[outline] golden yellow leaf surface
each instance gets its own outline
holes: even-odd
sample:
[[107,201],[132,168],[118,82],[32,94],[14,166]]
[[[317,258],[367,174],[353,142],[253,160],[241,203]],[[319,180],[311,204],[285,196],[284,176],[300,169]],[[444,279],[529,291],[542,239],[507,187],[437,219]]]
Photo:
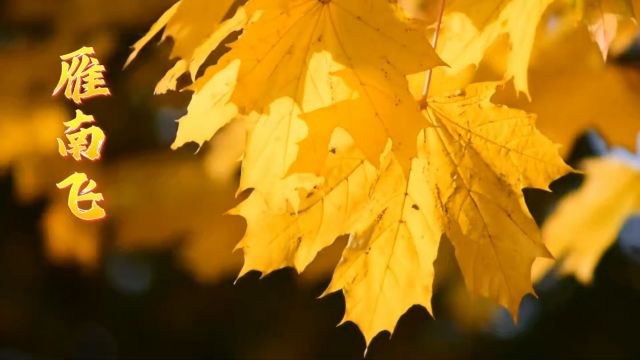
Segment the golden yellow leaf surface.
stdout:
[[368,196],[367,205],[351,230],[351,235],[325,294],[341,290],[345,297],[346,307],[343,321],[353,321],[362,332],[368,345],[381,330],[392,333],[399,318],[413,305],[422,305],[431,313],[431,299],[433,291],[434,265],[442,231],[434,192],[430,191],[431,187],[427,162],[422,159],[414,160],[408,177],[395,158],[389,156],[383,160],[379,174]]
[[[262,193],[270,207],[277,208],[286,208],[288,203],[296,207],[298,194],[296,188],[311,188],[317,182],[312,174],[293,174],[284,179],[290,164],[295,160],[298,153],[298,142],[302,140],[307,133],[306,126],[299,117],[299,108],[291,98],[283,97],[274,101],[266,114],[253,113],[244,119],[247,129],[247,133],[241,170],[241,174],[238,192],[251,188],[255,191]],[[284,198],[281,194],[287,194]]]
[[195,142],[201,146],[213,137],[221,128],[229,123],[237,114],[237,107],[229,101],[234,88],[240,62],[235,61],[219,72],[206,71],[204,75],[197,79],[195,83],[190,87],[194,92],[187,109],[187,114],[178,119],[178,130],[171,148],[175,149],[189,142]]
[[391,75],[391,70],[383,72],[369,68],[350,71],[343,70],[339,73],[358,95],[355,99],[342,101],[330,106],[302,115],[308,127],[308,135],[300,144],[300,154],[291,171],[320,173],[327,152],[329,139],[334,129],[340,127],[346,130],[356,139],[357,145],[364,153],[368,161],[377,166],[387,138],[392,140],[392,150],[403,169],[408,173],[410,168],[410,159],[416,155],[416,136],[427,124],[421,114],[420,109],[408,90],[405,78],[399,74]]
[[[437,221],[435,201],[428,191],[424,161],[415,160],[409,177],[388,151],[384,157],[379,173],[353,145],[346,133],[339,131],[334,135],[326,166],[326,182],[302,194],[298,211],[275,211],[267,205],[260,194],[255,192],[232,212],[241,215],[247,220],[247,232],[238,247],[243,249],[246,258],[240,276],[251,270],[258,270],[265,274],[282,267],[291,266],[302,272],[320,250],[330,245],[339,235],[352,234],[325,293],[343,290],[347,305],[344,321],[353,321],[359,326],[368,344],[377,333],[384,330],[392,332],[399,317],[414,304],[421,304],[430,310],[431,288],[433,277],[433,266],[441,233]],[[265,229],[269,229],[269,236],[265,237]]]
[[[331,73],[345,67],[355,70],[365,66],[372,67],[381,72],[390,67],[402,74],[414,73],[441,64],[433,49],[425,41],[426,37],[419,29],[411,26],[396,15],[393,7],[386,2],[363,0],[335,0],[331,1],[301,0],[288,1],[284,8],[270,6],[270,0],[250,0],[246,6],[253,9],[263,9],[257,19],[248,24],[239,40],[231,45],[231,50],[219,61],[223,64],[232,59],[242,59],[234,102],[247,110],[255,109],[259,111],[273,100],[285,96],[293,97],[306,113],[336,100],[331,98],[333,92],[327,79]],[[369,46],[374,40],[378,46]]]
[[[615,240],[627,218],[640,212],[640,171],[637,164],[633,164],[610,155],[602,158],[591,159],[585,162],[584,167],[586,178],[580,189],[564,198],[543,227],[544,242],[558,261],[561,274],[573,274],[581,283],[590,283],[596,266],[603,254]],[[533,278],[539,280],[554,264],[541,259],[534,265]]]
[[534,128],[534,118],[525,112],[492,104],[490,100],[497,84],[483,83],[468,87],[463,94],[431,99],[424,115],[429,124],[418,142],[419,151],[407,174],[388,145],[379,167],[372,166],[363,152],[357,151],[335,131],[325,168],[325,181],[309,190],[301,189],[298,209],[273,209],[257,191],[232,212],[246,218],[247,231],[239,246],[245,252],[245,263],[241,275],[251,270],[261,271],[263,275],[282,267],[291,266],[302,272],[320,250],[329,245],[340,235],[349,234],[349,241],[326,292],[342,291],[346,300],[345,321],[354,321],[363,332],[367,345],[379,331],[392,331],[398,318],[412,305],[419,304],[430,310],[435,259],[441,235],[446,234],[452,241],[468,287],[478,294],[492,298],[508,308],[516,316],[521,297],[532,291],[530,273],[533,260],[548,253],[541,240],[535,223],[527,211],[521,191],[525,187],[546,188],[549,182],[569,171],[557,152],[557,148]]
[[430,167],[435,174],[436,194],[440,202],[446,234],[453,243],[458,261],[468,287],[474,292],[491,298],[509,309],[515,319],[521,298],[532,291],[530,277],[531,265],[536,257],[548,256],[535,224],[525,205],[521,189],[525,187],[546,188],[550,182],[571,170],[559,156],[556,147],[535,128],[533,116],[521,111],[490,103],[496,83],[470,85],[461,96],[431,99],[427,116],[433,125],[425,130],[425,149]]
[[[179,120],[179,129],[174,148],[192,140],[201,144],[235,116],[237,111],[247,114],[253,111],[246,119],[248,133],[244,154],[239,192],[250,187],[264,194],[270,206],[283,207],[288,202],[295,203],[295,187],[309,187],[312,182],[309,178],[301,179],[305,184],[297,184],[293,178],[286,182],[280,181],[296,158],[304,159],[300,164],[321,166],[327,153],[327,145],[332,131],[338,125],[347,128],[373,163],[377,163],[389,135],[394,141],[394,150],[399,148],[406,165],[415,151],[415,136],[425,124],[407,89],[405,75],[439,64],[439,60],[421,32],[402,21],[388,3],[357,0],[340,0],[327,3],[309,0],[284,3],[261,0],[252,0],[245,6],[253,16],[241,36],[226,54],[193,85],[194,93],[187,115]],[[309,131],[300,117],[302,113],[317,110],[342,100],[347,103],[356,98],[363,115],[358,119],[362,125],[372,113],[379,115],[374,128],[359,126],[357,121],[351,121],[355,126],[348,126],[344,116],[323,120],[343,120],[340,125],[325,121],[321,125],[326,131]],[[313,151],[305,151],[298,157],[298,143],[306,137],[313,145]],[[280,192],[291,194],[284,203],[277,200]],[[380,48],[372,49],[365,44],[381,40]],[[402,124],[394,120],[398,114],[406,115],[406,122]],[[406,110],[394,113],[398,109]]]
[[450,76],[461,72],[472,65],[477,67],[487,51],[501,36],[505,35],[509,37],[510,48],[506,57],[506,68],[504,76],[505,80],[513,78],[516,91],[529,95],[527,71],[537,27],[543,14],[553,0],[511,0],[505,1],[499,0],[485,1],[461,0],[452,2],[445,12],[438,47],[438,53],[450,67],[446,73]]
[[[317,152],[304,152],[305,159],[297,164],[321,164],[326,153],[326,147],[334,125],[328,120],[337,120],[340,126],[348,130],[356,143],[367,154],[370,161],[376,164],[389,136],[399,152],[415,153],[415,136],[421,127],[418,108],[411,100],[404,76],[441,64],[422,32],[397,17],[394,10],[387,2],[373,2],[366,0],[340,0],[325,2],[310,0],[290,1],[285,9],[267,7],[261,0],[253,0],[246,7],[265,8],[257,20],[249,24],[240,38],[220,61],[221,66],[231,59],[241,59],[238,81],[232,100],[245,113],[253,110],[264,113],[256,123],[277,121],[288,127],[290,133],[279,139],[280,156],[272,158],[272,167],[280,170],[280,178],[284,175],[297,153],[295,143],[307,136]],[[378,115],[365,134],[360,126],[349,126],[356,122],[341,116],[330,117],[320,121],[325,131],[305,131],[299,115],[335,104],[336,108],[327,111],[341,111],[343,102],[357,99],[359,108],[353,110]],[[402,126],[396,122],[389,110],[410,108],[413,113]],[[252,161],[247,161],[248,167],[256,166]],[[368,46],[374,41],[378,43],[376,47]],[[401,136],[412,132],[408,139]],[[251,187],[259,185],[242,182]],[[294,101],[283,100],[285,96]]]
[[640,127],[640,77],[633,68],[603,61],[596,46],[592,46],[586,29],[572,26],[565,31],[558,33],[552,33],[547,30],[541,37],[543,41],[534,57],[530,72],[532,80],[530,87],[534,101],[530,102],[520,99],[508,104],[538,114],[537,125],[545,135],[555,142],[563,145],[562,150],[565,154],[579,135],[590,128],[596,128],[608,142],[632,149],[635,145],[635,135]]
[[[246,5],[251,18],[238,40],[231,45],[231,50],[196,83],[192,109],[183,120],[185,131],[179,131],[175,147],[189,140],[201,143],[232,118],[232,107],[236,106],[239,112],[248,115],[247,138],[240,189],[254,188],[268,196],[297,157],[304,166],[295,170],[317,170],[326,156],[329,137],[336,126],[345,127],[372,163],[377,163],[389,136],[393,141],[393,150],[398,153],[406,168],[415,152],[415,137],[425,123],[407,88],[405,75],[427,69],[441,63],[422,32],[400,18],[390,3],[364,0],[339,0],[328,2],[299,0],[282,3],[265,0],[251,0]],[[324,131],[308,131],[300,115],[333,105],[324,112],[356,111],[361,117],[351,119],[344,116],[323,116],[320,122],[309,122],[321,127]],[[298,143],[306,137],[312,151],[298,152]],[[239,64],[235,81],[230,69],[237,60]],[[278,191],[291,192],[291,185],[283,185]],[[370,127],[363,123],[373,115],[374,121]],[[395,121],[397,116],[405,117],[405,123]],[[379,46],[371,48],[367,44],[377,41]]]
[[233,0],[219,0],[215,1],[201,0],[180,0],[167,10],[152,26],[148,32],[132,46],[133,50],[126,62],[126,66],[133,60],[144,46],[159,32],[164,29],[162,40],[170,37],[174,40],[170,57],[178,59],[174,65],[157,85],[155,92],[162,93],[176,89],[178,78],[189,71],[194,80],[198,69],[213,50],[232,32],[240,29],[247,20],[241,7],[235,15],[230,20],[222,21],[234,2]]
[[[271,207],[261,192],[254,191],[249,197],[235,208],[231,213],[243,216],[247,221],[247,231],[236,248],[242,248],[245,255],[245,262],[240,276],[251,270],[259,270],[265,274],[284,267],[290,266],[302,271],[313,259],[318,251],[332,243],[336,237],[349,232],[348,224],[352,222],[351,218],[357,215],[357,210],[365,206],[367,199],[367,192],[362,190],[371,187],[376,175],[375,169],[364,161],[347,134],[338,132],[332,144],[334,148],[332,154],[327,160],[327,170],[324,182],[309,190],[301,189],[300,203],[297,210]],[[265,229],[269,229],[268,236],[265,236]],[[280,192],[279,196],[283,197],[288,196]]]
[[[391,2],[364,0],[249,0],[244,6],[247,21],[242,32],[226,53],[193,84],[194,95],[186,116],[182,118],[175,147],[190,141],[203,143],[234,118],[246,129],[239,192],[252,188],[250,195],[230,212],[245,218],[248,229],[237,247],[243,250],[245,261],[240,277],[253,269],[265,274],[287,266],[302,272],[320,252],[340,237],[349,237],[326,293],[342,291],[346,302],[344,321],[353,321],[363,333],[367,344],[381,331],[392,332],[400,316],[416,303],[431,311],[435,261],[442,234],[451,240],[468,289],[503,304],[515,318],[523,295],[532,292],[531,267],[536,257],[550,257],[521,194],[524,187],[547,189],[550,182],[570,171],[559,155],[557,146],[537,131],[534,115],[491,102],[498,83],[475,83],[452,95],[443,95],[452,76],[437,76],[425,110],[421,108],[409,89],[408,76],[443,64],[426,39],[425,31],[403,17]],[[465,72],[479,64],[493,43],[507,36],[512,47],[508,52],[505,78],[514,80],[517,91],[528,93],[527,70],[536,28],[550,0],[532,1],[521,0],[480,2],[460,0],[447,7],[440,40],[442,57],[452,65],[448,72],[467,82],[473,75]]]
[[422,0],[397,0],[398,4],[401,10],[409,17],[413,19],[418,19],[424,21],[428,24],[436,21],[437,16],[439,8],[438,1]]

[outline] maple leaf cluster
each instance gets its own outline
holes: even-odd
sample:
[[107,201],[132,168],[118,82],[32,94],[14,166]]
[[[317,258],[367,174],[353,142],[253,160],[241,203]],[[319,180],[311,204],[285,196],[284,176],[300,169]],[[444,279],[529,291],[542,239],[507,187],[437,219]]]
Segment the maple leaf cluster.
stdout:
[[[560,126],[540,125],[553,141],[541,134],[536,125],[536,116],[506,103],[538,113],[554,109],[553,89],[590,81],[561,55],[531,54],[543,15],[558,8],[574,16],[559,25],[576,28],[576,21],[585,23],[597,54],[604,57],[613,50],[640,7],[638,1],[511,0],[507,1],[437,0],[250,0],[242,3],[231,0],[181,0],[168,9],[134,46],[128,64],[157,33],[173,41],[171,57],[178,59],[156,86],[156,94],[185,88],[193,92],[187,114],[181,117],[173,149],[192,141],[201,146],[223,130],[246,133],[227,144],[242,153],[239,192],[249,196],[229,212],[244,217],[247,229],[237,248],[243,250],[244,262],[239,276],[255,269],[264,275],[287,266],[303,272],[321,251],[346,234],[348,240],[325,293],[341,291],[346,299],[345,321],[357,323],[368,344],[381,330],[392,332],[399,317],[416,303],[431,311],[436,256],[443,238],[450,240],[467,288],[502,305],[516,318],[522,296],[533,291],[531,273],[534,260],[562,256],[562,268],[587,281],[596,263],[627,216],[638,209],[637,193],[628,201],[628,190],[637,189],[638,171],[633,162],[595,161],[587,164],[588,180],[581,192],[567,199],[542,233],[524,203],[522,188],[548,189],[549,183],[572,170],[562,159],[554,142],[566,143]],[[581,226],[568,214],[589,202],[591,218],[607,222],[592,233],[598,248],[580,248],[573,240],[557,234],[562,228]],[[53,205],[45,218],[50,234],[71,232]],[[136,229],[151,229],[134,219],[153,220],[148,217],[120,217],[120,231],[135,237]],[[189,173],[195,189],[200,187],[201,167],[185,163],[171,168]],[[547,60],[564,65],[566,78],[535,70]],[[201,215],[195,223],[201,239],[218,224]],[[580,103],[568,103],[546,119],[563,119],[558,112],[583,111]],[[512,85],[520,99],[498,103],[502,91]],[[598,203],[583,194],[605,187],[612,189]],[[605,69],[597,75],[605,81],[621,76]],[[620,89],[625,97],[620,103],[633,104],[637,96]],[[614,187],[597,174],[617,174]],[[614,198],[622,198],[611,212],[602,209]],[[541,83],[529,79],[529,70],[548,80]],[[157,192],[176,181],[166,175]],[[159,209],[172,209],[172,198],[162,203]],[[93,239],[95,230],[87,229],[83,237]],[[218,194],[193,192],[191,198]],[[214,53],[215,64],[202,69]],[[487,57],[490,52],[502,52],[500,57]],[[582,42],[562,39],[572,46]],[[477,82],[488,77],[499,82]],[[565,136],[575,136],[577,126]],[[131,207],[116,202],[123,210]],[[587,85],[577,91],[589,92]]]

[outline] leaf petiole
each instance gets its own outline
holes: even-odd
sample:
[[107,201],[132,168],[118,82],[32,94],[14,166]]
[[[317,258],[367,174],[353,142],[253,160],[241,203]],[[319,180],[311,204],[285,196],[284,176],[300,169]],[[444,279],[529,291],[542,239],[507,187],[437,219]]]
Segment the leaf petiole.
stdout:
[[[438,15],[437,19],[436,26],[431,42],[434,50],[437,50],[437,44],[443,16],[445,5],[446,0],[440,0],[439,5]],[[426,73],[424,86],[423,87],[422,96],[419,102],[422,109],[426,108],[427,104],[427,99],[430,85],[432,76],[432,69],[428,69]]]

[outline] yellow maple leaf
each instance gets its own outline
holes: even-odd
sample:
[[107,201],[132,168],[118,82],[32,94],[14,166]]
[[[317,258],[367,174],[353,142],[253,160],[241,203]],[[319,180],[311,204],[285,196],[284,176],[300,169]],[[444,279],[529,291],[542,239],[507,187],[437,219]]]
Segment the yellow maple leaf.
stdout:
[[[242,248],[245,256],[245,263],[239,277],[251,270],[259,270],[265,274],[284,267],[295,267],[300,273],[312,261],[318,251],[332,243],[338,236],[348,233],[351,220],[366,203],[367,199],[366,189],[370,188],[376,177],[376,169],[364,161],[360,152],[354,148],[353,143],[346,133],[338,131],[332,141],[333,150],[327,160],[327,169],[324,182],[308,190],[302,189],[297,211],[291,208],[279,208],[270,206],[263,193],[255,191],[244,201],[230,212],[242,216],[247,220],[247,230],[236,248]],[[265,229],[269,229],[269,234],[265,238]],[[280,198],[288,195],[280,193]]]
[[[581,283],[590,283],[596,266],[606,250],[613,243],[627,218],[640,211],[640,172],[638,164],[609,155],[605,157],[592,159],[585,162],[584,167],[586,178],[580,189],[564,198],[543,227],[543,234],[545,242],[552,254],[558,259],[560,272],[564,274],[573,274]],[[540,279],[554,264],[541,259],[534,264],[533,279]]]
[[456,255],[467,285],[472,291],[491,298],[509,309],[515,319],[521,298],[532,290],[530,279],[531,264],[536,257],[549,256],[540,239],[537,227],[527,210],[521,190],[525,187],[546,188],[551,181],[567,173],[570,169],[558,155],[557,148],[535,128],[533,116],[522,111],[491,104],[490,99],[494,92],[496,84],[479,84],[469,86],[462,96],[432,99],[428,115],[433,125],[425,130],[425,144],[428,160],[436,175],[436,191],[444,214],[445,232],[454,245]]
[[[540,75],[526,72],[537,56],[542,68],[555,71],[554,59],[560,59],[564,62],[588,63],[578,56],[567,58],[565,47],[585,53],[592,47],[582,43],[577,44],[563,37],[567,32],[584,28],[576,25],[576,21],[585,23],[593,38],[606,47],[607,51],[615,55],[625,50],[631,45],[637,34],[637,25],[635,17],[640,8],[640,0],[575,0],[551,1],[511,1],[495,2],[450,2],[445,11],[438,44],[438,54],[451,66],[433,69],[433,77],[440,80],[432,82],[431,94],[442,94],[462,88],[476,79],[488,79],[502,76],[506,80],[513,78],[516,91],[528,94],[527,103],[531,102],[530,89],[530,78],[539,84]],[[410,88],[416,98],[420,98],[424,80],[424,74],[409,75]],[[552,53],[540,55],[541,50],[548,50],[550,37],[557,46],[557,50],[565,55],[560,56]],[[489,73],[485,67],[476,75],[476,70],[481,62],[493,70]],[[410,3],[421,4],[421,0],[406,0]],[[433,8],[426,14],[432,19]],[[558,82],[565,78],[556,76]],[[591,60],[590,65],[596,65]]]
[[346,300],[345,320],[354,321],[362,331],[368,344],[377,333],[384,330],[391,332],[399,316],[416,303],[430,309],[434,265],[441,234],[445,233],[452,241],[467,284],[474,292],[494,299],[508,308],[516,316],[521,297],[532,291],[530,275],[532,261],[539,256],[548,256],[535,223],[527,211],[521,191],[525,187],[546,188],[549,182],[570,170],[558,155],[556,147],[535,129],[532,117],[524,112],[492,104],[490,100],[497,84],[473,84],[461,95],[431,99],[425,115],[430,123],[421,139],[417,158],[413,159],[408,175],[388,145],[378,169],[369,163],[365,154],[340,145],[338,131],[332,140],[325,170],[325,182],[309,190],[302,190],[298,211],[270,208],[260,194],[255,192],[233,212],[247,219],[247,232],[239,245],[245,253],[245,263],[241,275],[250,270],[258,270],[264,274],[290,265],[301,271],[312,261],[318,251],[332,243],[339,235],[350,234],[350,239],[325,293],[342,290]]
[[194,91],[187,109],[187,114],[178,119],[178,128],[176,138],[171,146],[174,150],[188,142],[194,142],[201,146],[222,128],[234,119],[237,114],[237,107],[229,101],[234,88],[240,62],[236,61],[230,63],[227,67],[218,72],[208,70],[189,88]]
[[[416,160],[409,181],[402,168],[388,151],[384,157],[380,174],[353,145],[346,133],[338,130],[332,139],[330,155],[327,160],[326,182],[303,194],[298,211],[275,211],[267,205],[260,194],[255,192],[232,212],[241,215],[247,220],[247,232],[238,246],[245,253],[245,262],[240,276],[251,270],[258,270],[265,274],[282,267],[291,266],[301,272],[315,257],[318,252],[332,243],[339,235],[352,234],[331,282],[325,293],[342,290],[346,297],[347,307],[344,320],[354,321],[363,332],[367,343],[380,331],[392,331],[398,318],[413,304],[421,304],[430,310],[431,288],[433,277],[433,266],[440,237],[433,195],[427,191],[424,162]],[[270,236],[264,238],[265,229],[269,229]]]
[[341,290],[345,296],[346,308],[342,322],[351,321],[358,325],[364,336],[367,344],[381,331],[392,333],[400,316],[415,304],[421,305],[432,313],[431,302],[434,273],[433,263],[436,259],[441,233],[440,217],[432,185],[427,161],[415,158],[408,177],[394,156],[386,156],[383,160],[379,174],[367,198],[367,205],[351,228],[351,237],[334,272],[331,282],[324,294]]
[[[369,160],[376,164],[389,136],[394,140],[394,149],[401,148],[407,153],[415,154],[415,144],[412,140],[404,144],[396,132],[413,132],[414,137],[420,129],[418,108],[411,100],[404,75],[442,64],[419,29],[411,27],[396,16],[392,7],[388,3],[363,0],[339,0],[328,2],[309,0],[290,1],[285,10],[268,8],[262,12],[258,20],[248,25],[241,37],[221,60],[222,65],[229,59],[242,59],[236,88],[232,100],[245,112],[253,110],[264,113],[256,123],[275,121],[282,122],[290,128],[300,128],[280,138],[277,146],[282,148],[282,156],[274,157],[270,166],[280,170],[279,177],[283,177],[296,155],[296,143],[306,136],[318,138],[317,152],[305,152],[306,158],[297,164],[321,164],[326,153],[326,146],[334,124],[326,123],[324,131],[304,131],[299,118],[300,114],[324,108],[342,100],[351,100],[360,96],[359,111],[378,114],[376,126],[363,135],[358,126],[351,126],[344,116],[332,117],[349,131],[360,148],[367,152]],[[407,123],[400,126],[394,119],[389,110],[413,106],[413,122],[407,116]],[[259,7],[263,1],[255,0],[249,6]],[[379,44],[375,48],[367,45],[374,41]],[[379,89],[391,89],[381,96]],[[249,160],[247,167],[258,166]],[[242,181],[248,187],[259,186]],[[285,96],[294,101],[281,100]],[[270,119],[275,114],[278,120]]]
[[308,127],[308,135],[300,144],[300,155],[290,171],[320,173],[327,153],[329,139],[335,127],[340,127],[348,131],[354,138],[368,161],[378,167],[380,157],[388,138],[392,141],[392,150],[405,172],[409,171],[411,159],[417,153],[415,137],[427,124],[421,113],[418,105],[407,88],[406,79],[400,74],[393,74],[391,68],[383,72],[369,68],[345,71],[339,73],[359,96],[355,99],[342,101],[330,106],[302,115]]
[[298,155],[298,147],[297,143],[303,139],[307,133],[306,126],[299,117],[299,108],[291,98],[283,97],[274,101],[266,114],[253,113],[245,119],[247,134],[241,170],[241,174],[238,193],[250,188],[261,193],[270,207],[279,208],[286,208],[288,203],[296,207],[298,195],[297,188],[309,188],[314,186],[317,181],[315,176],[311,174],[293,174],[284,179],[288,168]]
[[[239,245],[246,259],[239,276],[254,269],[266,274],[289,265],[302,272],[319,252],[344,234],[350,237],[325,293],[342,290],[346,300],[345,321],[353,321],[361,330],[368,345],[379,331],[392,331],[399,317],[415,303],[430,309],[434,272],[433,264],[443,233],[451,240],[467,286],[478,294],[492,298],[509,309],[515,318],[523,295],[532,292],[530,269],[535,257],[550,256],[524,203],[523,187],[547,188],[550,182],[571,170],[559,157],[557,147],[537,131],[533,115],[491,103],[497,83],[475,83],[456,95],[430,97],[426,110],[421,110],[411,93],[405,76],[442,64],[420,30],[400,16],[388,2],[364,0],[249,0],[244,7],[249,20],[229,51],[194,84],[194,98],[175,146],[191,140],[202,144],[235,116],[247,130],[239,191],[254,188],[249,197],[230,212],[246,219],[248,228]],[[527,92],[526,72],[536,27],[550,0],[537,2],[514,0],[497,4],[462,1],[450,6],[442,37],[449,36],[450,46],[442,49],[455,63],[453,72],[479,64],[487,49],[503,34],[508,34],[513,47],[509,57],[506,78],[514,78],[517,90]]]
[[[313,152],[307,151],[299,164],[321,164],[327,152],[326,146],[334,124],[324,123],[326,131],[309,132],[300,115],[340,102],[358,98],[359,109],[367,114],[378,113],[376,127],[360,132],[365,127],[347,126],[349,118],[339,117],[340,125],[348,129],[360,148],[365,150],[371,162],[376,164],[389,136],[394,140],[394,150],[402,154],[401,159],[409,159],[415,152],[415,136],[425,124],[407,88],[405,75],[441,64],[422,32],[402,20],[388,3],[363,0],[338,0],[324,3],[313,0],[298,0],[285,3],[266,0],[253,0],[245,4],[251,19],[238,40],[231,45],[231,49],[195,85],[193,106],[183,120],[186,131],[180,131],[174,147],[190,140],[202,143],[232,118],[233,112],[229,111],[227,99],[242,113],[248,114],[248,139],[243,161],[243,168],[239,191],[253,187],[267,196],[280,191],[291,193],[297,185],[289,184],[275,190],[274,184],[284,177],[293,161],[300,157],[297,143],[308,136],[310,142],[319,138]],[[240,62],[234,82],[231,68],[234,61]],[[398,113],[406,115],[406,123],[401,124],[394,120]],[[378,41],[380,47],[370,48],[367,44]]]
[[451,69],[443,69],[448,76],[460,73],[472,65],[477,67],[482,60],[489,47],[495,43],[501,35],[507,34],[509,38],[510,49],[506,56],[506,71],[504,75],[505,80],[513,78],[516,91],[524,93],[528,96],[528,77],[527,70],[536,32],[537,27],[544,12],[552,0],[518,0],[500,1],[496,0],[488,1],[460,0],[462,1],[452,1],[450,6],[445,10],[439,41],[438,53]]
[[[259,111],[273,100],[286,96],[295,99],[305,112],[330,104],[333,92],[327,79],[331,73],[345,67],[356,69],[362,66],[370,66],[382,72],[388,65],[402,74],[410,74],[442,64],[420,29],[409,25],[398,17],[391,5],[385,2],[362,0],[335,0],[326,2],[313,0],[291,0],[283,10],[269,5],[272,0],[252,0],[247,3],[248,8],[263,9],[258,19],[248,24],[239,40],[231,45],[231,50],[219,61],[223,64],[234,59],[242,59],[234,101],[238,105],[248,110],[255,109]],[[368,46],[374,41],[378,44],[374,47]],[[343,65],[337,66],[331,62]]]
[[125,67],[135,58],[143,47],[159,32],[164,29],[162,40],[170,36],[173,40],[173,44],[170,58],[178,58],[175,64],[158,83],[155,92],[162,93],[176,89],[178,78],[187,72],[191,73],[192,81],[195,77],[199,68],[212,51],[214,51],[229,34],[240,29],[247,21],[243,8],[239,8],[235,15],[230,19],[222,21],[233,4],[235,0],[219,0],[215,1],[203,0],[180,0],[167,10],[152,26],[148,32],[132,46],[133,50],[126,62]]
[[635,145],[635,135],[640,127],[640,109],[637,105],[640,101],[640,78],[634,68],[603,61],[596,47],[590,45],[589,36],[585,28],[570,26],[563,31],[558,30],[554,32],[547,30],[542,35],[539,50],[534,56],[530,71],[532,78],[530,88],[534,101],[500,99],[499,101],[537,114],[537,125],[543,133],[555,142],[563,145],[562,152],[566,154],[577,137],[589,128],[595,128],[611,143],[631,148]]

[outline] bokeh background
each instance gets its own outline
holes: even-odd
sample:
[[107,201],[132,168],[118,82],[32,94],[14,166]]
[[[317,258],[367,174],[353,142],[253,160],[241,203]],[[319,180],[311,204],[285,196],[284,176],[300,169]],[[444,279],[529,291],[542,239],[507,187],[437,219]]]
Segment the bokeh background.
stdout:
[[[227,128],[200,152],[195,145],[170,151],[177,126],[175,119],[185,113],[189,92],[153,96],[155,84],[169,67],[170,42],[146,48],[129,68],[122,70],[131,46],[171,4],[172,0],[135,1],[125,0],[0,0],[0,358],[65,357],[73,358],[192,357],[257,358],[363,358],[364,340],[353,323],[336,327],[345,309],[342,295],[334,294],[319,300],[345,239],[326,249],[303,275],[285,269],[260,279],[256,272],[235,281],[243,256],[232,251],[244,228],[242,219],[222,214],[234,205],[242,129]],[[367,358],[442,358],[639,357],[638,328],[640,321],[640,220],[631,217],[598,266],[591,286],[584,286],[572,278],[551,273],[536,285],[539,298],[524,298],[518,325],[514,325],[508,313],[466,293],[449,244],[443,241],[436,266],[449,270],[435,281],[434,320],[421,308],[415,307],[402,317],[392,338],[381,333],[368,349]],[[601,155],[606,141],[631,148],[639,126],[627,118],[639,112],[640,47],[637,40],[620,51],[606,66],[583,60],[599,53],[553,52],[557,58],[541,56],[558,67],[532,69],[533,104],[519,103],[541,114],[540,125],[545,133],[565,145],[563,153],[573,166],[586,157]],[[60,158],[54,140],[64,132],[62,122],[72,118],[76,106],[70,100],[50,96],[60,74],[60,55],[91,45],[107,69],[106,78],[113,96],[94,98],[79,108],[93,116],[108,136],[101,162],[91,163]],[[88,224],[75,219],[66,208],[66,192],[57,191],[54,184],[73,172],[82,170],[95,179],[106,198],[107,220]],[[573,174],[554,182],[553,193],[525,190],[527,202],[536,220],[542,223],[563,195],[579,187],[583,175]],[[572,116],[571,126],[545,123],[545,112]],[[566,107],[545,92],[551,88],[566,93]],[[603,101],[602,108],[578,111],[587,101]],[[586,34],[569,35],[582,41]],[[606,100],[606,95],[623,105]]]

